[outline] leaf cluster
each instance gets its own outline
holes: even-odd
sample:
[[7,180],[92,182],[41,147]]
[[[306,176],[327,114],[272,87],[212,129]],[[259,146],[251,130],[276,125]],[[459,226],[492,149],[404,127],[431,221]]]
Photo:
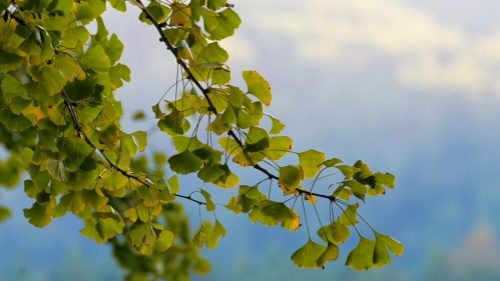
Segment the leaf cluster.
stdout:
[[[213,249],[227,232],[214,213],[220,205],[236,213],[246,213],[252,222],[270,226],[280,225],[293,232],[306,223],[309,241],[292,255],[292,261],[301,267],[323,267],[326,262],[337,259],[340,245],[349,238],[352,228],[359,234],[360,242],[348,257],[347,264],[357,269],[367,269],[391,262],[387,248],[396,255],[403,254],[402,244],[374,230],[375,240],[366,239],[357,228],[359,203],[351,203],[356,199],[364,203],[367,196],[385,195],[385,188],[394,188],[394,175],[371,171],[368,165],[360,161],[351,166],[336,158],[327,159],[325,154],[313,149],[294,153],[292,138],[281,134],[285,126],[279,119],[265,112],[272,100],[271,84],[255,70],[242,72],[244,87],[233,86],[228,61],[229,55],[218,42],[232,35],[242,22],[230,4],[223,0],[162,1],[136,2],[141,10],[139,20],[155,28],[162,42],[176,59],[181,73],[166,97],[152,107],[158,130],[171,137],[176,153],[170,156],[148,147],[148,133],[144,131],[126,132],[121,123],[122,106],[113,93],[130,80],[130,69],[119,62],[124,46],[115,34],[110,34],[102,17],[108,3],[119,12],[128,8],[124,0],[32,0],[14,1],[0,0],[0,73],[0,143],[9,151],[9,159],[0,161],[0,184],[14,187],[24,170],[30,175],[24,183],[25,194],[34,200],[32,207],[24,210],[24,215],[33,226],[44,227],[54,219],[70,213],[77,215],[84,224],[81,234],[100,243],[110,243],[120,264],[129,270],[128,280],[145,280],[159,278],[187,280],[192,272],[202,274],[211,268],[197,250],[204,246]],[[224,189],[237,188],[237,193],[225,204],[215,204],[208,188],[192,191],[180,185],[179,175],[196,174],[200,181]],[[305,201],[318,214],[319,199],[329,203],[331,215],[336,210],[341,211],[339,217],[329,216],[329,223],[318,230],[316,235],[324,244],[314,242],[306,218]],[[191,233],[187,217],[178,201],[179,197],[204,207],[206,212],[214,214],[214,220],[200,221],[199,228]],[[257,183],[241,183],[237,167],[253,169],[263,177]],[[283,197],[275,198],[261,191],[265,187],[281,190]],[[0,207],[0,221],[8,215],[8,210]],[[97,31],[92,35],[87,26],[96,23]],[[302,202],[303,210],[297,210],[296,202]]]

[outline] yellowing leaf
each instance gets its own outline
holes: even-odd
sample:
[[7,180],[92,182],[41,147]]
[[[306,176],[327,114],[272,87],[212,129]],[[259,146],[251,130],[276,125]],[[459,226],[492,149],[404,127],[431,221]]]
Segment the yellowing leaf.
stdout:
[[269,106],[272,100],[272,96],[269,83],[256,71],[243,71],[243,77],[246,83],[248,88],[247,93],[253,95],[263,103],[267,106]]
[[155,244],[156,248],[159,252],[163,252],[170,248],[172,246],[174,238],[174,234],[170,231],[166,230],[162,230],[155,241]]
[[170,17],[170,22],[168,23],[172,26],[182,26],[191,20],[191,8],[187,5],[182,3],[176,2],[175,2],[171,5],[172,9],[172,13]]

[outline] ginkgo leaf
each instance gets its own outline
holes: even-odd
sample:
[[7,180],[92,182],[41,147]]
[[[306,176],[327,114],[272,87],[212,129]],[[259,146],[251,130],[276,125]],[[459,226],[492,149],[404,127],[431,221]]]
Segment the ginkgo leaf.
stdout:
[[304,172],[304,177],[306,178],[310,178],[314,177],[321,168],[320,166],[325,160],[325,154],[321,152],[312,149],[301,153],[298,153],[300,164]]
[[195,172],[199,170],[203,166],[203,161],[192,152],[187,150],[169,158],[168,161],[172,170],[173,171],[180,174],[187,174]]
[[317,232],[318,236],[325,242],[337,244],[341,244],[345,242],[350,235],[350,233],[349,229],[346,225],[339,222],[333,222],[332,224],[321,227]]
[[362,236],[360,236],[360,240],[357,246],[350,252],[346,261],[346,265],[350,266],[357,270],[367,270],[374,267],[379,266],[379,265],[374,264],[374,255],[376,242],[373,240],[365,238]]
[[291,150],[293,142],[291,138],[287,136],[279,136],[275,137],[270,138],[268,150],[264,153],[269,159],[274,160],[278,160],[282,158],[284,156]]
[[48,160],[46,164],[47,170],[50,175],[56,179],[62,182],[67,182],[69,177],[68,171],[66,169],[63,162],[62,161],[54,160]]
[[96,209],[100,208],[106,204],[108,200],[108,198],[100,195],[94,190],[82,190],[81,193],[81,197],[83,202],[88,206],[94,209]]
[[358,203],[347,206],[344,210],[343,208],[343,212],[339,219],[339,221],[341,224],[348,225],[354,225],[359,223],[359,221],[357,219],[357,210],[359,206],[359,204]]
[[286,193],[290,193],[294,192],[297,187],[299,187],[300,184],[304,178],[304,173],[301,166],[293,165],[287,165],[289,166],[280,167],[279,172],[279,182],[280,186],[285,192]]
[[327,249],[327,247],[316,243],[310,239],[309,239],[305,245],[304,245],[292,254],[291,259],[297,266],[304,268],[317,268],[323,265],[318,265],[318,261],[322,255]]
[[210,212],[215,210],[215,204],[213,202],[211,198],[211,194],[206,191],[207,190],[201,189],[200,191],[203,196],[205,200],[206,208],[207,211]]
[[329,159],[323,162],[322,164],[326,166],[324,167],[332,167],[337,165],[338,164],[343,163],[343,161],[337,158],[331,158],[333,159]]
[[207,233],[204,239],[206,245],[209,249],[213,249],[218,245],[220,238],[225,236],[226,234],[226,230],[221,223],[217,220],[216,220],[214,225],[212,229]]
[[336,244],[332,243],[328,243],[326,250],[325,250],[317,260],[317,263],[318,267],[323,267],[326,262],[337,259],[339,255],[339,248]]
[[348,180],[342,183],[343,186],[348,186],[352,191],[355,196],[363,201],[364,201],[365,195],[367,192],[367,187],[364,185],[355,180]]
[[169,24],[172,26],[181,26],[185,24],[189,21],[191,20],[191,7],[183,3],[175,2],[171,5],[172,9],[172,15],[171,13]]
[[267,115],[270,117],[272,124],[272,126],[270,130],[269,131],[270,134],[278,134],[285,128],[285,124],[284,124],[278,119],[272,116]]
[[156,248],[160,253],[165,251],[171,247],[173,243],[174,238],[174,234],[171,231],[167,230],[162,230],[155,241],[155,244]]
[[250,219],[254,222],[260,221],[263,225],[272,226],[281,223],[282,227],[293,231],[298,229],[300,225],[300,218],[294,210],[287,207],[284,203],[276,202],[264,199],[259,201],[258,205],[258,209],[254,209],[250,215]]
[[[379,261],[383,262],[384,260],[383,258],[385,254],[384,253],[388,248],[394,255],[399,256],[403,255],[404,249],[404,245],[400,242],[389,236],[374,231],[376,240],[376,249],[374,261],[377,262]],[[389,264],[390,262],[390,257],[389,259]]]
[[243,71],[243,77],[248,87],[247,94],[251,94],[258,98],[259,100],[267,106],[269,106],[272,100],[272,96],[269,83],[256,71]]
[[46,206],[42,206],[37,202],[35,202],[30,209],[23,209],[24,215],[27,219],[28,218],[30,223],[35,226],[40,228],[45,226],[51,223],[52,219],[51,213],[47,212]]

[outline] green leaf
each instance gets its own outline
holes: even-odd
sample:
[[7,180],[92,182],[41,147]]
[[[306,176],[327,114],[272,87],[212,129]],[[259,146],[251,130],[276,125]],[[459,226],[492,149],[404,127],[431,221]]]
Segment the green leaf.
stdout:
[[182,26],[186,24],[187,22],[191,21],[191,7],[183,3],[175,2],[171,4],[172,11],[172,15],[171,13],[169,24],[172,26]]
[[295,189],[299,187],[300,184],[304,178],[304,173],[301,166],[293,165],[288,165],[290,166],[280,167],[279,172],[279,182],[281,189],[283,189],[286,194],[289,194],[295,192]]
[[[238,28],[241,23],[241,20],[237,13],[230,8],[226,8],[222,12],[218,13],[218,16],[213,17],[217,22],[215,26],[210,27],[211,30],[208,31],[210,34],[209,38],[212,40],[221,40],[230,36],[234,34],[235,29]],[[204,17],[205,20],[209,17]]]
[[18,115],[13,113],[12,111],[6,108],[4,108],[0,110],[0,123],[4,124],[6,127],[13,131],[18,131],[16,132],[22,131],[31,127],[34,125],[33,121],[21,114]]
[[95,19],[101,15],[106,9],[106,5],[104,0],[81,0],[77,6],[76,13],[76,19],[87,23]]
[[19,56],[19,55],[7,52],[0,50],[0,72],[5,73],[18,69],[21,65],[23,61],[23,57]]
[[52,0],[24,0],[26,1],[22,1],[20,7],[24,8],[23,9],[35,12],[40,12],[47,7],[48,7],[51,1]]
[[87,51],[82,58],[81,62],[83,67],[87,69],[91,69],[99,73],[106,73],[110,68],[110,59],[106,54],[102,46],[98,45],[92,45]]
[[133,225],[128,233],[128,236],[133,246],[139,247],[145,242],[150,240],[148,238],[152,235],[153,235],[151,226],[148,224],[141,223],[137,223]]
[[88,155],[93,152],[93,148],[82,138],[76,137],[62,137],[57,140],[57,146],[59,150],[61,158],[64,159],[64,163],[68,171],[76,171],[85,160]]
[[156,22],[161,23],[166,22],[171,12],[171,10],[166,6],[154,1],[151,1],[149,5],[148,4],[147,9],[153,18]]
[[311,178],[315,176],[317,172],[321,169],[321,165],[325,160],[325,154],[321,152],[312,149],[301,153],[298,153],[300,164],[304,172],[304,177],[307,178]]
[[179,154],[173,156],[168,159],[168,163],[170,164],[170,168],[175,172],[181,174],[187,174],[199,171],[203,164],[203,161],[192,152],[187,150]]
[[110,81],[110,82],[115,90],[116,89],[122,87],[124,83],[122,82],[125,81],[130,82],[131,80],[131,73],[130,69],[126,66],[122,64],[118,63],[110,68],[108,73]]
[[167,180],[167,183],[172,193],[177,193],[180,189],[180,185],[179,180],[177,175],[175,175],[171,177]]
[[220,238],[225,236],[226,234],[226,230],[221,223],[217,220],[216,220],[214,225],[210,232],[208,233],[207,234],[205,238],[205,242],[207,246],[209,249],[213,249],[218,245]]
[[352,190],[354,195],[358,198],[364,201],[365,197],[365,195],[367,192],[367,187],[364,185],[355,180],[348,180],[342,183],[343,186],[347,186]]
[[180,152],[187,150],[192,151],[205,147],[206,145],[204,144],[195,137],[175,136],[172,139],[174,145],[177,151]]
[[46,165],[48,173],[55,179],[62,182],[68,182],[68,178],[69,176],[68,172],[65,167],[63,162],[58,160],[52,160],[52,159],[47,161]]
[[269,106],[272,100],[272,96],[269,83],[256,71],[243,71],[243,77],[246,83],[248,88],[247,93],[255,96],[260,101],[267,106]]
[[52,219],[51,213],[47,212],[47,206],[43,206],[36,202],[35,202],[30,209],[25,209],[23,210],[25,218],[28,218],[30,223],[35,226],[40,228],[45,226],[51,223]]
[[277,222],[280,222],[283,227],[293,231],[298,229],[300,225],[300,218],[294,210],[289,208],[283,203],[275,202],[268,200],[262,200],[259,204],[261,214]]
[[238,185],[240,181],[240,180],[237,175],[231,172],[231,171],[227,165],[218,165],[220,164],[216,165],[225,172],[223,174],[215,180],[211,182],[218,186],[224,188],[232,188]]
[[396,256],[401,256],[404,252],[404,245],[400,242],[396,240],[389,236],[374,231],[375,235],[376,247],[375,245],[374,263],[381,265],[387,264],[391,264],[391,260],[387,248]]
[[358,224],[359,222],[357,219],[357,210],[359,206],[359,204],[357,203],[355,204],[350,205],[345,209],[344,209],[342,214],[340,217],[339,221],[340,223],[348,226]]
[[163,131],[167,133],[172,136],[182,135],[189,130],[190,126],[188,121],[182,113],[175,109],[169,114],[164,116],[158,122],[158,127]]
[[162,230],[155,241],[155,245],[157,250],[161,253],[165,251],[171,247],[173,243],[174,239],[174,235],[171,231],[167,230]]
[[102,207],[108,202],[108,198],[100,195],[94,190],[82,190],[81,193],[81,197],[84,204],[93,209],[98,209]]
[[206,210],[209,212],[214,211],[216,207],[211,198],[211,194],[206,191],[207,190],[201,189],[200,191],[203,196],[205,200],[206,206]]
[[284,124],[278,119],[272,116],[268,115],[270,117],[272,124],[272,126],[269,132],[271,134],[277,134],[281,132],[285,127],[285,124]]
[[339,248],[336,244],[332,243],[328,243],[328,245],[326,249],[321,255],[318,259],[317,262],[318,267],[323,267],[326,262],[337,259],[339,255]]
[[324,242],[325,242],[337,244],[341,244],[345,242],[350,235],[350,233],[349,229],[346,225],[339,222],[333,222],[332,224],[324,226],[317,231],[318,237],[319,235]]
[[8,209],[2,206],[0,206],[0,222],[4,222],[5,220],[11,216],[11,211]]
[[2,79],[1,84],[1,88],[4,99],[6,97],[11,97],[15,95],[23,96],[24,95],[26,91],[24,87],[17,79],[12,76],[8,74],[4,73]]
[[327,160],[322,163],[325,167],[332,167],[337,165],[338,164],[343,163],[343,161],[337,158],[332,158]]
[[271,160],[278,160],[288,153],[291,150],[293,142],[291,138],[286,136],[278,136],[276,137],[271,137],[270,140],[268,151],[265,153],[267,157]]
[[126,10],[126,6],[125,1],[119,0],[108,0],[113,8],[114,8],[118,11],[125,12]]
[[100,182],[104,188],[111,191],[115,191],[120,189],[126,186],[129,182],[127,177],[118,172],[113,172],[115,173],[109,173],[105,174]]
[[302,268],[317,268],[323,265],[318,265],[318,261],[322,255],[327,249],[327,247],[316,243],[310,239],[309,239],[307,243],[292,254],[291,259],[296,265]]
[[374,255],[376,242],[373,240],[365,238],[362,236],[360,236],[360,240],[356,248],[351,251],[346,261],[346,265],[350,266],[357,270],[367,270],[380,265],[374,264]]

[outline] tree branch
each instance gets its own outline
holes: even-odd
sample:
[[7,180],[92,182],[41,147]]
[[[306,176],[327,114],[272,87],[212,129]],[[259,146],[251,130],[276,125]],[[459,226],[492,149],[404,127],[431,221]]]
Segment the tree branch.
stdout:
[[[166,36],[163,31],[164,23],[160,23],[155,20],[152,15],[142,3],[141,0],[135,0],[142,6],[138,6],[155,27],[158,32],[160,36],[160,41],[164,43],[169,51],[173,54],[177,62],[182,68],[184,70],[188,77],[194,84],[203,94],[209,105],[209,111],[213,112],[214,116],[219,114],[213,104],[213,103],[208,95],[209,89],[203,87],[199,81],[195,77],[191,71],[186,63],[178,56],[177,49],[171,44]],[[297,192],[301,194],[312,195],[330,200],[332,202],[337,199],[333,196],[326,195],[307,191],[306,190],[296,189]],[[256,164],[252,167],[266,175],[270,179],[274,179],[279,181],[279,177],[269,171],[258,164]],[[232,128],[226,133],[234,139],[240,148],[244,148],[244,145],[241,139],[236,134]]]
[[[75,108],[75,103],[71,101],[64,89],[63,88],[61,92],[64,98],[64,102],[73,122],[75,129],[80,137],[81,137],[94,149],[100,152],[101,156],[104,158],[108,165],[120,173],[127,178],[132,179],[144,185],[149,187],[155,185],[138,176],[128,172],[124,170],[119,167],[108,158],[103,152],[103,150],[98,148],[90,139],[83,130],[83,128],[78,119]],[[173,195],[179,197],[192,201],[201,205],[206,205],[206,203],[195,199],[191,198],[191,196],[187,196],[174,193]]]

